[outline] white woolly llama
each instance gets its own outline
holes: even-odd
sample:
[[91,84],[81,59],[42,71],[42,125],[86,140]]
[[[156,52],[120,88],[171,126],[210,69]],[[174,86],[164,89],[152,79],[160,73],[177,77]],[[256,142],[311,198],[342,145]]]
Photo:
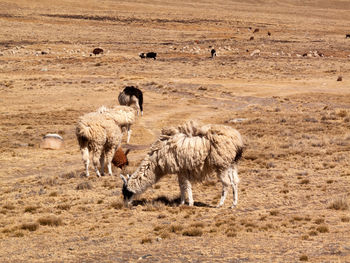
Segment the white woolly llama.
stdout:
[[[85,166],[86,172],[86,176],[89,176],[89,152],[92,152],[93,156],[93,163],[97,176],[99,177],[104,174],[104,161],[106,160],[109,175],[112,175],[111,163],[116,150],[120,146],[122,138],[122,133],[121,129],[126,126],[129,127],[134,121],[135,117],[135,113],[133,109],[129,110],[130,107],[125,107],[128,112],[121,109],[109,109],[102,107],[95,112],[89,113],[82,116],[79,119],[76,126],[76,134]],[[101,173],[98,169],[98,164],[100,161],[100,167]]]
[[[135,111],[132,107],[126,106],[121,106],[117,105],[110,109],[103,106],[98,109],[97,112],[107,115],[114,119],[122,129],[123,131],[127,130],[127,141],[125,142],[129,143],[130,139],[132,133],[131,126],[135,121]],[[118,118],[113,117],[113,116],[117,116],[118,114]]]
[[157,141],[152,145],[150,150],[145,158],[137,169],[131,176],[126,178],[121,175],[123,182],[123,187],[122,191],[126,205],[130,204],[134,195],[143,193],[149,187],[154,184],[167,174],[177,174],[181,195],[181,204],[185,204],[185,195],[187,191],[189,206],[193,206],[194,202],[192,196],[191,182],[201,182],[215,172],[220,181],[221,180],[223,187],[221,198],[218,207],[222,206],[225,200],[230,184],[233,191],[233,207],[237,206],[238,196],[238,186],[239,180],[237,170],[237,164],[242,155],[244,145],[240,133],[232,127],[220,125],[209,125],[201,126],[191,121],[174,128],[163,129],[161,134]]

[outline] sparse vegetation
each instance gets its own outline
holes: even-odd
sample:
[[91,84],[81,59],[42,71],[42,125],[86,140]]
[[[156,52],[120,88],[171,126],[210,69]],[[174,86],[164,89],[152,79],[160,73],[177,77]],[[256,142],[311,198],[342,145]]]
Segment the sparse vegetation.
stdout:
[[[304,1],[226,1],[200,1],[178,4],[160,1],[72,1],[56,1],[54,5],[47,5],[47,1],[23,1],[1,1],[0,66],[1,70],[0,95],[0,261],[9,262],[113,261],[148,262],[154,261],[257,262],[346,262],[350,219],[349,151],[350,143],[349,38],[345,39],[344,27],[348,24],[349,2],[340,0],[326,1]],[[203,183],[193,184],[194,206],[181,205],[177,178],[173,175],[162,178],[141,196],[135,196],[132,207],[124,207],[120,175],[133,174],[163,128],[181,124],[188,120],[196,120],[204,124],[224,124],[240,130],[246,143],[238,173],[241,180],[238,195],[241,201],[236,208],[229,209],[232,198],[231,187],[223,208],[215,208],[221,197],[221,183],[214,174]],[[112,107],[117,104],[117,94],[127,85],[136,85],[144,91],[145,114],[137,117],[130,145],[126,143],[125,133],[121,143],[123,150],[131,148],[129,164],[124,171],[112,166],[113,176],[97,177],[94,172],[86,178],[75,132],[75,126],[79,117],[102,106]],[[64,148],[56,150],[40,149],[41,136],[56,132],[64,137]],[[157,60],[140,60],[138,52],[157,51]],[[91,50],[99,46],[105,50],[104,55],[90,56]],[[210,58],[210,48],[216,48],[218,57]],[[340,74],[343,78],[342,82],[335,81]],[[256,48],[262,52],[252,56]],[[92,158],[89,171],[93,172]]]
[[38,219],[38,223],[41,225],[48,226],[59,226],[63,224],[62,219],[57,217],[53,215],[49,215],[49,216],[42,217]]
[[348,200],[344,197],[340,197],[338,198],[333,200],[328,207],[329,209],[340,210],[348,210],[349,208]]
[[152,239],[147,237],[145,239],[144,237],[141,241],[141,244],[152,243]]
[[329,232],[329,228],[325,225],[321,225],[317,227],[316,230],[321,233],[328,233]]
[[90,182],[83,182],[79,183],[76,187],[76,190],[81,190],[92,189],[92,186]]
[[197,228],[190,228],[190,229],[183,231],[182,235],[183,234],[185,236],[202,236],[203,232],[201,229]]
[[350,217],[346,216],[342,217],[341,216],[341,221],[344,222],[350,222]]
[[69,210],[71,207],[71,205],[67,203],[65,203],[57,205],[57,208],[61,210]]
[[115,201],[111,203],[111,207],[115,209],[119,210],[124,208],[124,206],[123,202],[119,201]]
[[23,223],[20,228],[24,230],[35,231],[38,229],[39,225],[39,224],[35,222],[30,222],[32,223]]
[[301,255],[299,259],[301,261],[308,261],[308,256],[306,255]]

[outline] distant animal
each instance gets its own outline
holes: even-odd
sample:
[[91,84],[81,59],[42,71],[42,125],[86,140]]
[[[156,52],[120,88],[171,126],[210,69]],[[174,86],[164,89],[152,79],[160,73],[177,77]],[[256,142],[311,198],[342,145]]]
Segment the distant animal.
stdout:
[[[135,121],[135,114],[132,108],[124,110],[108,109],[104,106],[99,108],[96,112],[87,113],[79,118],[76,127],[76,134],[85,166],[86,176],[89,176],[89,164],[90,160],[89,153],[92,152],[92,159],[96,174],[99,177],[104,175],[104,164],[106,158],[108,173],[112,175],[111,163],[115,153],[115,151],[120,145],[122,138],[122,128],[129,125]],[[99,172],[98,165],[100,163],[100,170]]]
[[185,196],[187,191],[189,206],[193,206],[192,187],[190,182],[200,182],[215,173],[222,183],[223,187],[220,201],[218,207],[222,206],[225,200],[230,185],[233,191],[233,202],[232,207],[237,206],[238,196],[238,186],[239,180],[237,166],[238,162],[242,156],[244,145],[242,138],[239,132],[232,127],[221,125],[206,125],[202,126],[192,121],[174,128],[174,127],[163,129],[158,139],[151,147],[147,155],[134,173],[130,176],[125,177],[121,175],[123,182],[122,192],[124,197],[124,201],[127,206],[132,202],[134,195],[143,193],[149,187],[154,184],[167,174],[177,174],[181,195],[181,204],[185,204]]
[[120,146],[115,152],[115,153],[112,160],[112,164],[121,169],[123,169],[129,164],[127,156],[130,151],[130,149],[128,149],[124,152]]
[[259,32],[259,28],[257,28],[252,32],[255,33]]
[[142,91],[134,86],[126,86],[122,92],[118,95],[118,100],[120,105],[132,106],[135,105],[137,110],[137,116],[139,113],[140,110],[141,112],[141,116],[143,116],[143,95]]
[[338,76],[337,81],[342,81],[342,76]]
[[215,49],[211,49],[211,58],[214,58],[216,55],[216,50]]
[[306,57],[307,57],[307,55],[309,54],[305,53],[301,56]]
[[268,36],[271,36],[271,34],[268,30],[268,34],[267,32]]
[[95,50],[94,48],[92,52],[96,57],[96,55],[101,54],[105,51],[101,48],[95,48]]
[[153,52],[149,52],[147,53],[141,53],[138,55],[142,58],[154,58],[152,59],[156,60],[157,53]]
[[346,34],[346,38],[350,38],[350,34]]
[[249,40],[254,40],[254,36],[251,36]]

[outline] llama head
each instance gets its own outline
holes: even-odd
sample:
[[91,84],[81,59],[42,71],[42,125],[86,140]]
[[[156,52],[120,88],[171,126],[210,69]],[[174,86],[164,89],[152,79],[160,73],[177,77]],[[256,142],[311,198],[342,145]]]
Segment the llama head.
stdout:
[[128,180],[130,179],[130,175],[129,177],[128,173],[126,179],[121,173],[120,176],[123,182],[122,192],[123,194],[125,207],[126,206],[128,207],[131,203],[134,196],[134,193],[128,190],[127,186],[128,184]]

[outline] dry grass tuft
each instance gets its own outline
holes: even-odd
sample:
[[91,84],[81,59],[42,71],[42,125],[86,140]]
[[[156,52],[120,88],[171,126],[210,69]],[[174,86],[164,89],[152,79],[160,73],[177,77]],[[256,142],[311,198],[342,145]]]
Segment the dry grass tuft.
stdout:
[[152,243],[152,239],[147,237],[148,238],[144,238],[141,240],[141,244]]
[[333,200],[328,207],[329,209],[340,210],[347,210],[349,209],[349,205],[347,199],[344,197],[340,197],[340,198]]
[[24,230],[35,231],[38,229],[39,225],[39,224],[35,222],[30,222],[32,223],[23,223],[20,228]]
[[173,233],[177,233],[183,230],[183,226],[179,225],[172,225],[169,227],[169,231]]
[[301,255],[299,259],[301,261],[308,261],[308,256],[306,255]]
[[59,226],[63,224],[62,219],[57,217],[53,215],[49,215],[49,216],[39,218],[38,221],[38,222],[40,225],[51,226]]
[[9,210],[14,210],[15,208],[16,207],[12,204],[8,204],[10,203],[3,205],[3,208]]
[[165,239],[166,238],[170,238],[170,234],[167,232],[163,231],[160,235],[161,238]]
[[51,197],[57,197],[58,196],[58,192],[54,191],[55,192],[52,192],[48,195]]
[[81,183],[80,183],[76,186],[76,190],[79,190],[92,189],[92,184],[91,186],[90,182],[83,182]]
[[344,222],[350,222],[350,217],[346,216],[345,216],[341,218],[341,221]]
[[111,203],[111,207],[117,210],[123,209],[124,207],[124,203],[121,201],[115,201]]
[[316,236],[319,234],[315,231],[313,230],[309,232],[309,235],[312,236]]
[[59,184],[57,182],[57,179],[54,177],[52,177],[45,179],[42,183],[43,185],[47,185],[52,186]]
[[270,210],[270,215],[275,216],[276,216],[280,213],[279,212],[278,210],[272,210],[271,212]]
[[316,219],[315,222],[314,220],[315,224],[320,224],[324,223],[325,220],[322,218],[318,218],[320,219]]
[[60,204],[55,207],[62,210],[69,210],[71,207],[71,205],[66,203],[64,204]]
[[204,223],[198,222],[196,223],[194,223],[189,226],[193,227],[202,228],[205,226]]
[[187,236],[202,236],[203,232],[201,229],[197,228],[191,228],[187,230],[185,230],[182,234],[182,235]]
[[300,181],[300,184],[309,184],[310,182],[310,180],[308,179],[302,179],[304,180]]
[[325,225],[320,225],[322,226],[319,226],[315,229],[319,232],[322,233],[328,233],[329,231],[328,227]]
[[27,213],[33,213],[40,207],[34,206],[27,206],[26,208],[25,206],[24,212]]

